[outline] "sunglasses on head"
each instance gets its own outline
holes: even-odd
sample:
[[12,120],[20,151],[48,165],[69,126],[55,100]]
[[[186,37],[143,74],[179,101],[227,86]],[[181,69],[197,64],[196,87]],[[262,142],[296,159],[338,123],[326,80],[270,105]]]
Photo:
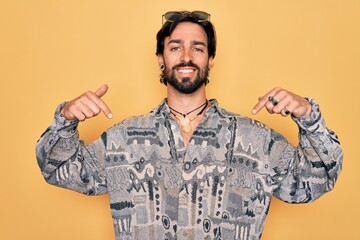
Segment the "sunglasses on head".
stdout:
[[165,22],[173,22],[180,18],[181,17],[186,17],[188,16],[193,18],[197,21],[199,22],[210,21],[210,16],[212,16],[208,13],[203,11],[195,11],[191,12],[187,11],[171,11],[162,15],[162,25],[164,25],[164,20],[165,18]]

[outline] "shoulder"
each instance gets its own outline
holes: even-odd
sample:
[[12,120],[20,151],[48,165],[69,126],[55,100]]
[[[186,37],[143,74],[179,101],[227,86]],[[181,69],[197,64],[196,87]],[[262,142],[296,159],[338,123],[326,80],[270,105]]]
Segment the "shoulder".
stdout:
[[128,117],[121,121],[117,123],[109,129],[106,131],[109,133],[118,131],[123,129],[134,128],[143,128],[152,127],[150,126],[155,125],[156,120],[156,117],[151,111],[150,113],[142,115]]
[[227,121],[231,121],[235,122],[240,126],[245,127],[251,127],[265,129],[270,129],[268,126],[261,122],[257,120],[247,116],[243,115],[239,113],[235,113],[227,110],[221,107],[216,103],[215,108],[219,113],[220,118],[221,118]]
[[164,116],[168,110],[167,108],[166,99],[165,99],[160,102],[160,104],[147,113],[142,115],[132,116],[125,119],[119,122],[109,129],[107,130],[105,134],[112,135],[112,134],[125,136],[141,132],[141,134],[152,132],[151,133],[157,132],[161,124],[164,124]]

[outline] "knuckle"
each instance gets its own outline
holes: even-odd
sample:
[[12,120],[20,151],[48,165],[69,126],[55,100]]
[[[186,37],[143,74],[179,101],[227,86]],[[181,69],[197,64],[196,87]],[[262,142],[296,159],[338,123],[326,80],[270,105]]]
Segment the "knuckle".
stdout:
[[98,109],[94,109],[93,114],[94,112],[93,116],[94,116],[98,115],[101,111],[101,110],[97,108]]
[[295,101],[294,104],[294,108],[297,109],[302,107],[302,106],[299,102]]
[[283,89],[279,86],[277,86],[273,89],[276,91],[281,91]]
[[101,109],[99,108],[95,108],[97,109],[93,109],[95,110],[93,111],[95,115],[98,115],[101,111]]
[[91,94],[86,94],[82,95],[82,96],[80,100],[81,101],[87,101],[91,98]]
[[278,91],[279,93],[280,94],[286,97],[289,97],[289,92],[286,90],[281,88],[280,87]]
[[87,100],[92,98],[90,97],[94,94],[90,91],[85,92],[82,96],[81,94],[81,99],[83,100]]
[[81,109],[80,105],[81,104],[78,103],[74,104],[70,106],[69,106],[68,110],[72,112],[74,112],[78,110],[76,109]]
[[295,115],[297,115],[299,113],[299,109],[297,108],[295,109],[291,112]]
[[83,121],[87,118],[83,115],[80,115],[77,117],[79,121]]
[[274,108],[273,111],[275,113],[281,113],[281,109],[279,108]]

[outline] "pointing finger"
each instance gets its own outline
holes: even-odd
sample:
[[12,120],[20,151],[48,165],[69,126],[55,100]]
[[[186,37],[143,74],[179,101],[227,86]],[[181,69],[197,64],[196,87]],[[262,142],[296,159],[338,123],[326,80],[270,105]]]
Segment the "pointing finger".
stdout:
[[[275,98],[274,97],[278,92],[282,88],[276,87],[267,93],[263,96],[258,98],[259,102],[255,105],[251,112],[253,113],[251,114],[256,114],[264,107],[266,107],[269,113],[273,113],[272,110],[273,106],[274,108],[274,103],[277,102]],[[271,106],[267,103],[271,102]]]
[[113,116],[111,111],[107,105],[106,106],[105,102],[101,101],[102,105],[101,103],[99,106],[104,114],[109,118],[112,118]]
[[108,86],[105,84],[104,83],[95,93],[95,94],[97,97],[97,98],[95,97],[94,96],[93,101],[98,105],[101,110],[108,118],[112,118],[113,117],[112,113],[110,109],[102,99],[101,101],[101,97],[105,95],[105,94],[108,90]]
[[110,109],[106,104],[104,101],[99,98],[95,99],[94,100],[101,110],[108,118],[112,118],[113,117],[112,113]]
[[263,96],[265,97],[259,97],[258,100],[259,100],[257,104],[256,104],[252,110],[252,114],[256,114],[264,107],[268,100],[266,96],[268,95]]

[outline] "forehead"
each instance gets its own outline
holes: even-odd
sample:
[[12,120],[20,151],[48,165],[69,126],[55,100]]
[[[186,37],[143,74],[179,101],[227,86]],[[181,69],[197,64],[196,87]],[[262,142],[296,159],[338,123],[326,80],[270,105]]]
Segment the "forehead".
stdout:
[[184,22],[179,24],[178,24],[170,36],[165,38],[165,42],[168,42],[172,40],[181,40],[185,42],[186,41],[200,41],[207,45],[207,35],[203,28],[199,25],[195,23],[188,22]]

